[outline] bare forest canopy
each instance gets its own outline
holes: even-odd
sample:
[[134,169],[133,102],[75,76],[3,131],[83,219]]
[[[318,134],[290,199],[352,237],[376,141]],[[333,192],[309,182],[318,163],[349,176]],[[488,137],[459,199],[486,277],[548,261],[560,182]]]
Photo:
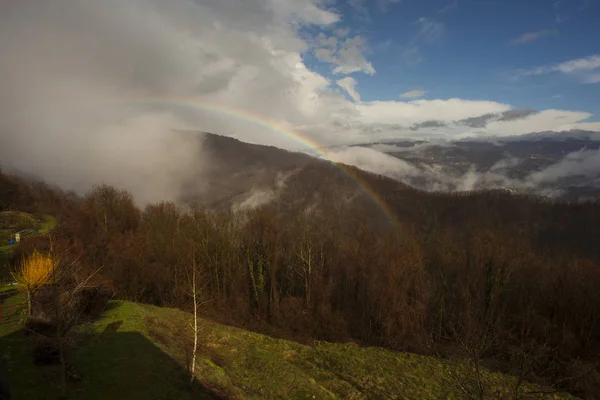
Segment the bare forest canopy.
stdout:
[[[293,186],[300,192],[301,184],[326,185],[329,198],[320,209],[306,209],[306,203],[288,204],[281,197],[266,205],[241,211],[183,210],[172,203],[151,204],[140,210],[129,193],[107,186],[97,187],[82,199],[43,184],[32,184],[0,172],[0,210],[14,210],[55,215],[60,222],[54,232],[56,245],[77,256],[84,267],[96,272],[100,265],[104,284],[121,299],[190,310],[186,272],[193,259],[197,262],[207,303],[204,314],[232,324],[302,341],[316,339],[347,341],[427,354],[463,355],[465,348],[485,348],[484,356],[494,368],[511,373],[515,354],[539,354],[529,380],[551,383],[580,396],[597,396],[600,383],[597,363],[600,358],[600,247],[600,204],[590,202],[570,204],[494,191],[436,195],[412,189],[391,180],[365,173],[364,177],[399,217],[400,226],[382,225],[375,211],[357,202],[335,201],[350,185],[335,167],[320,162],[304,166]],[[24,240],[14,252],[15,260],[35,247],[44,249],[44,239]]]

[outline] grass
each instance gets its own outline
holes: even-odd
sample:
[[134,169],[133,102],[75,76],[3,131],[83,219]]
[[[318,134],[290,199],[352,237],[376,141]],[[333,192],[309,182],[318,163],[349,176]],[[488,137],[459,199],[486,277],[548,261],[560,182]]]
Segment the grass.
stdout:
[[12,234],[21,230],[30,228],[34,230],[39,234],[44,234],[49,232],[55,227],[57,222],[55,218],[48,215],[36,216],[27,213],[16,211],[5,211],[0,213],[0,252],[9,252],[14,246],[14,245],[7,244]]
[[[274,338],[205,320],[200,321],[200,346],[198,355],[195,391],[189,388],[185,367],[191,344],[190,315],[181,311],[128,302],[111,301],[107,310],[99,321],[78,327],[74,337],[76,344],[70,358],[83,377],[80,382],[70,383],[69,398],[82,399],[124,398],[131,399],[197,399],[214,398],[205,388],[218,397],[246,399],[350,399],[373,398],[406,399],[447,399],[460,398],[442,362],[434,358],[407,353],[397,353],[378,348],[362,348],[344,344],[320,343],[310,346]],[[58,367],[40,367],[33,364],[31,357],[31,342],[20,329],[18,308],[12,308],[14,322],[0,324],[0,354],[7,370],[14,399],[44,398],[59,399]],[[514,378],[486,372],[498,389],[508,389]],[[5,304],[20,304],[24,301],[20,294],[3,300]],[[555,394],[544,398],[571,398],[567,395]]]
[[0,287],[0,293],[10,292],[16,290],[17,288],[16,283],[8,283],[1,286]]
[[[20,230],[30,228],[35,230],[39,234],[45,234],[51,231],[57,225],[57,220],[53,217],[48,215],[44,215],[37,217],[31,214],[17,211],[5,211],[0,213],[0,286],[13,281],[9,271],[9,261],[11,252],[18,244],[9,244],[10,235]],[[0,288],[0,292],[4,291]]]
[[57,220],[53,217],[48,215],[44,215],[42,216],[41,216],[37,225],[37,230],[39,234],[43,234],[47,233],[53,229],[56,225],[57,224]]
[[[177,399],[210,398],[203,386],[220,397],[247,399],[343,399],[378,398],[401,399],[447,399],[460,398],[447,372],[448,366],[435,358],[406,353],[397,353],[378,348],[361,348],[345,344],[323,343],[307,346],[295,342],[278,339],[205,320],[200,321],[201,334],[197,365],[197,391],[191,392],[186,383],[185,366],[191,344],[190,315],[181,311],[128,302],[112,301],[101,320],[79,328],[77,336],[78,349],[73,355],[73,362],[84,377],[82,381],[72,385],[70,397],[77,399],[125,398],[130,399]],[[13,344],[8,358],[11,362],[9,376],[16,398],[37,398],[38,393],[46,393],[44,398],[53,399],[58,390],[52,383],[53,370],[33,366],[28,353]],[[486,372],[486,377],[500,390],[507,390],[513,381],[512,377]],[[18,338],[19,331],[8,332],[8,339]],[[544,398],[569,398],[569,396],[556,394]],[[6,357],[5,347],[1,354]],[[27,346],[25,341],[18,346]]]
[[[185,370],[156,344],[150,340],[145,330],[142,316],[147,313],[145,307],[134,303],[117,303],[113,302],[105,317],[96,323],[80,326],[73,335],[73,344],[69,359],[83,378],[80,382],[69,382],[68,399],[142,399],[146,400],[171,399],[209,399],[213,397],[196,384],[195,391],[190,388]],[[4,367],[7,371],[9,384],[11,388],[13,399],[46,399],[51,400],[60,398],[59,375],[60,371],[58,366],[35,366],[32,359],[32,341],[24,335],[19,322],[20,308],[10,310],[17,318],[10,318],[11,322],[0,324],[0,353]],[[23,304],[23,298],[20,294],[4,300],[4,304]]]
[[35,226],[38,222],[36,217],[31,214],[23,212],[17,211],[4,211],[0,213],[0,228],[4,229],[19,230]]

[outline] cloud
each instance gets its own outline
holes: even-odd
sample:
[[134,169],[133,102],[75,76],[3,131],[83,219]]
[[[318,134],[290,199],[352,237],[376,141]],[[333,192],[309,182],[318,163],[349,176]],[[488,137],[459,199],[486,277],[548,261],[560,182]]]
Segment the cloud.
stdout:
[[526,118],[539,112],[529,108],[524,108],[520,109],[512,109],[497,113],[488,113],[475,117],[470,117],[457,121],[458,124],[468,126],[474,128],[483,128],[492,122],[506,122]]
[[[374,148],[355,146],[338,149],[329,153],[329,157],[334,161],[356,166],[364,170],[389,177],[425,190],[436,191],[465,191],[483,188],[515,186],[526,188],[530,187],[528,183],[514,180],[507,177],[507,170],[519,164],[520,160],[512,158],[501,160],[487,171],[477,171],[473,166],[464,173],[460,173],[439,165],[418,165],[384,153]],[[408,156],[423,151],[432,146],[429,142],[409,147],[396,148],[401,151],[383,148],[387,151],[397,153],[401,152]],[[435,145],[452,146],[452,143],[444,142],[439,142]]]
[[520,45],[530,43],[539,39],[545,36],[554,34],[558,34],[558,32],[554,30],[548,30],[545,29],[537,31],[525,33],[518,37],[512,40],[511,43],[515,45]]
[[558,162],[547,167],[542,170],[533,173],[528,176],[527,181],[537,185],[555,182],[560,179],[571,176],[597,177],[600,170],[600,150],[586,150],[584,149],[567,154],[563,159]]
[[[245,141],[298,150],[298,143],[285,135],[222,110],[243,110],[324,145],[362,143],[405,137],[427,137],[456,138],[473,136],[516,135],[530,132],[588,126],[589,113],[551,109],[517,119],[497,117],[515,107],[500,102],[454,98],[425,100],[391,101],[350,101],[335,88],[339,83],[310,69],[302,57],[317,46],[333,65],[333,72],[342,75],[360,71],[374,75],[375,70],[367,58],[368,48],[366,39],[339,28],[340,14],[320,0],[250,0],[242,2],[219,0],[106,0],[93,2],[82,0],[23,0],[0,5],[0,160],[6,168],[20,169],[80,193],[101,182],[132,190],[137,201],[177,200],[178,188],[214,162],[202,152],[201,140],[173,134],[171,128],[187,128],[232,136]],[[439,36],[438,29],[421,20],[416,41],[425,44]],[[494,119],[479,129],[454,122],[494,113]],[[563,65],[566,70],[589,68],[582,63]],[[334,36],[307,35],[305,31],[334,32]],[[165,99],[192,99],[186,107]],[[431,131],[429,120],[448,125]],[[339,77],[349,94],[353,81]],[[385,169],[363,153],[360,159]],[[149,106],[144,99],[154,99]]]
[[414,124],[409,128],[412,130],[417,130],[425,128],[440,128],[447,127],[447,124],[441,121],[435,120],[429,120],[420,123]]
[[544,75],[552,73],[561,73],[579,78],[584,83],[600,83],[600,54],[594,54],[582,58],[565,61],[554,65],[537,67],[530,69],[518,70],[513,74],[516,79],[526,76],[535,76]]
[[447,140],[437,140],[433,139],[425,142],[414,142],[409,145],[400,146],[396,144],[380,143],[369,147],[380,152],[387,153],[420,153],[434,146],[439,147],[451,147],[455,145]]
[[525,118],[538,113],[539,111],[528,108],[524,108],[520,109],[516,109],[508,110],[500,114],[497,121],[503,122],[508,121],[512,121]]
[[349,35],[350,29],[348,28],[338,28],[333,31],[336,36],[342,38],[343,38]]
[[354,10],[356,17],[360,20],[367,22],[371,22],[371,18],[370,13],[366,6],[365,1],[366,0],[347,0],[350,7]]
[[[552,131],[557,132],[561,132],[575,130],[581,130],[594,132],[599,133],[600,131],[600,122],[584,122],[572,121],[574,122],[564,124],[552,129]],[[592,140],[599,140],[595,138],[600,137],[597,133]]]
[[487,126],[488,122],[495,118],[496,114],[494,113],[488,113],[475,117],[471,117],[460,120],[456,123],[460,124],[465,125],[472,128],[483,128]]
[[561,95],[563,94],[555,94],[551,96],[553,97],[551,98],[556,99],[564,97]]
[[271,189],[260,189],[254,188],[246,195],[243,200],[239,202],[232,205],[232,211],[237,212],[256,208],[269,203],[274,200],[276,196],[275,192]]
[[[371,13],[366,5],[374,0],[347,0],[348,4],[355,13],[355,17],[360,21],[371,23],[372,22]],[[398,4],[403,0],[377,0],[376,3],[377,7],[380,12],[387,12],[390,5]]]
[[400,97],[407,98],[415,98],[424,96],[425,92],[424,90],[418,89],[414,89],[400,95]]
[[565,73],[573,73],[594,70],[600,68],[600,54],[596,54],[584,58],[576,59],[563,62],[559,64],[552,68],[553,70]]
[[440,9],[439,9],[438,13],[443,14],[441,13],[445,13],[457,7],[459,2],[458,0],[453,0],[455,1],[450,2],[446,5]]
[[176,199],[181,185],[211,160],[202,155],[200,141],[174,135],[172,128],[205,128],[224,133],[244,132],[244,139],[251,141],[269,141],[285,146],[290,144],[265,129],[205,111],[183,113],[179,107],[145,107],[137,104],[136,98],[194,97],[239,107],[264,116],[297,123],[313,118],[322,119],[327,114],[343,108],[343,100],[333,95],[319,95],[329,84],[327,79],[307,69],[299,54],[309,46],[296,32],[303,25],[328,26],[340,20],[338,15],[319,6],[320,2],[307,0],[277,1],[252,0],[233,7],[231,2],[208,0],[198,3],[181,0],[110,0],[99,2],[56,0],[51,3],[41,0],[24,0],[0,5],[0,111],[0,159],[6,168],[22,170],[81,193],[101,182],[132,190],[138,202]]
[[421,62],[423,59],[421,52],[421,47],[425,45],[431,45],[440,41],[443,37],[446,30],[444,24],[433,19],[424,17],[421,17],[412,23],[418,28],[416,32],[405,45],[401,55],[406,62],[415,65]]
[[398,178],[418,173],[418,169],[410,164],[397,158],[370,148],[357,146],[355,147],[348,147],[336,150],[328,153],[328,158],[336,162],[357,166],[362,169],[374,173]]
[[350,74],[356,72],[363,72],[370,75],[375,75],[375,70],[372,65],[365,57],[364,53],[368,50],[366,40],[361,36],[358,35],[351,38],[347,38],[341,42],[337,47],[333,46],[315,48],[314,53],[315,57],[320,61],[335,65],[332,71],[335,74]]
[[512,108],[507,105],[491,101],[474,101],[455,98],[444,100],[439,99],[431,100],[425,100],[421,99],[404,102],[400,101],[377,101],[365,103],[361,103],[355,107],[361,116],[361,120],[366,123],[390,123],[410,125],[434,119],[449,122],[489,112],[500,112],[507,111]]
[[356,87],[356,81],[354,78],[350,77],[346,77],[336,81],[336,84],[345,90],[353,100],[357,102],[360,101],[360,94],[357,92]]
[[326,36],[325,34],[321,32],[317,37],[316,39],[319,46],[327,48],[336,48],[338,43],[338,38],[334,36]]
[[592,84],[596,83],[600,83],[600,72],[596,73],[590,74],[585,75],[587,76],[582,77],[582,82],[585,83]]
[[394,4],[398,4],[401,3],[402,0],[378,0],[378,7],[380,11],[385,12],[386,12],[389,6]]
[[432,43],[436,42],[442,38],[445,32],[445,25],[442,23],[430,18],[422,17],[415,21],[415,23],[419,28],[416,34],[412,40],[413,44],[421,42]]

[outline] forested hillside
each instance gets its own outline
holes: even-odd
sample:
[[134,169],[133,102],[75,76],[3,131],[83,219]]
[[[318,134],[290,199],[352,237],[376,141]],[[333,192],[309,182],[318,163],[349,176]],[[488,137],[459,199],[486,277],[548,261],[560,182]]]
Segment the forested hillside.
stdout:
[[[410,189],[386,179],[357,171],[397,214],[400,225],[384,224],[372,215],[378,210],[362,206],[367,197],[352,201],[322,202],[323,207],[306,208],[302,201],[295,207],[280,199],[247,211],[184,210],[171,203],[152,204],[140,210],[128,193],[105,186],[98,187],[81,199],[43,185],[30,185],[15,177],[0,174],[0,210],[14,209],[55,215],[59,221],[51,240],[63,258],[74,259],[90,272],[99,271],[104,289],[113,293],[116,298],[190,310],[189,271],[194,268],[201,283],[204,315],[234,325],[301,341],[316,339],[352,342],[445,357],[468,357],[491,368],[517,375],[522,372],[528,380],[549,384],[589,399],[599,395],[600,375],[597,365],[600,354],[600,251],[596,245],[600,234],[600,204],[563,204],[501,192],[478,192],[459,194],[432,194]],[[323,163],[303,165],[295,179],[310,176],[330,180],[326,186],[307,178],[321,198],[338,194],[355,184],[337,168]],[[24,240],[14,252],[14,262],[34,248],[48,249],[49,239]]]

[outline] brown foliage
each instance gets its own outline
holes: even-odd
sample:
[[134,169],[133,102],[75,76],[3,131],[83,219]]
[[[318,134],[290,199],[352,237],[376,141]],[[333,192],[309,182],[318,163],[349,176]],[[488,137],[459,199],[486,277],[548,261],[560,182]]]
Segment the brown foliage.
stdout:
[[[81,265],[91,271],[102,264],[101,277],[119,298],[191,310],[186,272],[193,247],[207,298],[212,299],[206,311],[215,317],[247,327],[264,327],[291,337],[347,341],[429,353],[431,345],[450,347],[459,342],[470,348],[484,342],[482,356],[509,372],[511,367],[510,355],[517,348],[538,349],[548,356],[540,357],[529,378],[544,377],[559,380],[572,372],[572,359],[593,363],[600,355],[600,251],[594,238],[600,237],[600,206],[596,204],[562,204],[492,192],[453,195],[427,194],[407,188],[397,191],[385,180],[371,179],[374,190],[381,191],[396,210],[402,225],[397,229],[371,220],[371,211],[365,214],[326,201],[326,208],[292,216],[285,205],[277,204],[239,214],[204,211],[184,212],[169,202],[136,209],[129,194],[107,187],[97,188],[81,203],[69,206],[61,222],[60,235],[75,253],[81,252]],[[564,388],[581,388],[589,377],[565,382]],[[333,173],[327,176],[332,185],[347,178]],[[291,178],[290,185],[308,177],[300,174]]]

